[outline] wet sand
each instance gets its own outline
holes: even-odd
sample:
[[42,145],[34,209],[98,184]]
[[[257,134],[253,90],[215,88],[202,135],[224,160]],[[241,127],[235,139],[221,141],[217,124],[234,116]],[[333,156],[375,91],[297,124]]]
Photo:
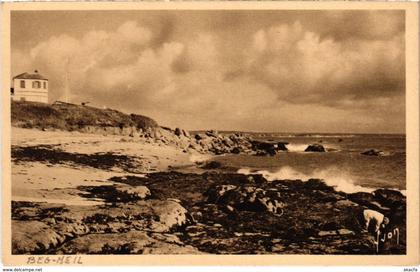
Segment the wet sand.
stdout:
[[[97,186],[111,184],[107,179],[129,173],[140,176],[144,173],[156,171],[167,171],[169,167],[181,168],[192,164],[190,159],[193,154],[187,154],[174,147],[157,143],[143,139],[134,140],[130,137],[111,135],[107,136],[74,132],[52,131],[43,131],[31,129],[16,128],[12,127],[12,148],[27,148],[43,146],[47,150],[58,150],[54,153],[52,152],[47,155],[63,153],[87,155],[107,153],[117,155],[126,155],[138,161],[138,168],[125,171],[117,165],[108,169],[101,169],[101,165],[91,167],[83,165],[71,164],[66,160],[59,163],[51,163],[47,160],[53,158],[38,158],[32,148],[27,152],[34,157],[23,160],[12,160],[12,200],[21,201],[56,202],[68,204],[98,204],[102,201],[93,202],[77,195],[81,192],[76,188],[81,185],[90,186]],[[47,159],[45,162],[39,160]],[[44,156],[43,152],[39,156]]]

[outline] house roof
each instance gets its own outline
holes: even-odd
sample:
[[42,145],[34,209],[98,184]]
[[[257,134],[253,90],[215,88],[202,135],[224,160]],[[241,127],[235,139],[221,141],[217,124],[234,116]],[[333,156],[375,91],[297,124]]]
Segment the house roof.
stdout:
[[35,79],[44,80],[48,80],[48,79],[44,77],[44,76],[40,74],[35,70],[35,72],[33,73],[28,73],[26,72],[18,75],[13,78],[15,79]]

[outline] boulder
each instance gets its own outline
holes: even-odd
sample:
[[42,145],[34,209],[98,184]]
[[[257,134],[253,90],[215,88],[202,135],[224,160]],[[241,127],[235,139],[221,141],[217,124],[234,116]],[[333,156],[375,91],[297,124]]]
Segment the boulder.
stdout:
[[341,235],[355,235],[355,232],[352,231],[347,229],[341,229],[337,230],[338,234]]
[[82,186],[78,188],[90,194],[86,195],[91,198],[103,199],[107,202],[126,202],[135,201],[147,198],[151,195],[150,191],[147,187],[143,186],[133,186],[126,184],[118,184],[114,185],[90,186]]
[[383,205],[387,207],[394,207],[404,205],[406,201],[405,197],[400,191],[388,189],[378,189],[373,192],[374,197]]
[[267,191],[257,187],[244,185],[239,187],[232,185],[218,185],[209,189],[206,194],[209,196],[207,201],[220,205],[233,207],[237,210],[242,210],[258,212],[270,212],[277,215],[283,214],[283,209],[286,205],[281,201],[279,192],[272,190]]
[[206,131],[205,134],[210,137],[216,137],[214,138],[218,137],[218,132],[214,130],[208,130],[210,131]]
[[384,153],[382,151],[374,149],[369,149],[371,150],[367,150],[361,153],[362,155],[373,156],[382,156]]
[[286,145],[290,144],[286,142],[280,142],[278,143],[277,144],[277,150],[282,151],[288,151],[288,147],[287,149]]
[[158,222],[153,222],[151,227],[153,231],[158,232],[164,232],[168,231],[172,228],[182,226],[187,224],[187,215],[188,211],[177,201],[169,200],[164,201],[160,201],[151,207],[153,208],[154,214],[158,216],[159,220]]
[[222,164],[220,162],[216,161],[212,161],[208,162],[202,166],[200,167],[203,169],[217,169],[222,167]]
[[229,148],[231,148],[234,143],[228,138],[223,137],[221,143],[225,146]]
[[335,203],[335,206],[340,209],[351,207],[355,207],[359,205],[358,204],[352,201],[346,199],[344,200],[340,200]]
[[360,205],[368,205],[373,202],[375,202],[375,198],[373,194],[365,192],[357,192],[348,195],[348,199]]
[[180,136],[182,135],[182,132],[180,128],[175,128],[174,134],[179,137]]
[[58,245],[64,240],[62,236],[56,232],[49,226],[47,224],[37,221],[22,221],[12,220],[12,254],[36,254],[43,253],[53,247],[55,247]]
[[322,237],[327,236],[337,235],[337,232],[334,230],[330,230],[328,231],[320,231],[318,232],[318,236]]
[[241,151],[239,147],[234,147],[231,151],[232,154],[240,154]]
[[276,151],[277,149],[276,144],[268,142],[254,141],[252,141],[251,143],[252,145],[252,149],[257,152],[256,153],[257,156],[272,156],[276,155],[277,152]]
[[62,222],[55,225],[54,224],[53,230],[61,235],[65,237],[73,237],[82,235],[86,234],[90,232],[90,228],[85,224],[81,223],[66,223]]
[[234,185],[216,185],[218,186],[213,186],[208,189],[203,195],[207,197],[207,201],[211,203],[216,203],[227,191],[236,189],[238,187]]
[[389,210],[389,208],[382,206],[381,203],[380,204],[372,193],[360,192],[356,192],[358,193],[353,193],[348,195],[348,199],[360,205],[367,207],[367,208],[379,211],[383,213]]
[[321,145],[319,144],[313,144],[309,145],[304,151],[307,152],[325,152],[325,148]]
[[151,193],[149,189],[145,186],[135,186],[135,187],[128,185],[123,185],[116,187],[117,192],[125,196],[124,198],[140,200],[138,199],[145,199],[150,196],[151,196]]

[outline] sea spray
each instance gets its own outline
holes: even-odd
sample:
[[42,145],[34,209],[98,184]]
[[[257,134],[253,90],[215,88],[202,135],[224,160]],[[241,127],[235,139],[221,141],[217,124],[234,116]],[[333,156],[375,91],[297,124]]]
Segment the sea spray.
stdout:
[[312,178],[316,178],[324,180],[326,184],[335,188],[335,190],[340,191],[347,193],[364,192],[372,193],[375,189],[354,184],[353,179],[347,174],[339,169],[335,168],[330,168],[323,170],[317,170],[309,174],[305,174],[296,170],[291,167],[285,166],[274,172],[272,172],[265,170],[251,171],[253,170],[247,168],[239,169],[238,172],[239,173],[247,175],[252,174],[258,174],[262,175],[265,179],[269,181],[280,180],[299,180],[306,181]]
[[291,144],[287,144],[286,146],[288,150],[288,151],[293,152],[304,152],[305,150],[308,146],[308,144],[301,144],[289,143]]

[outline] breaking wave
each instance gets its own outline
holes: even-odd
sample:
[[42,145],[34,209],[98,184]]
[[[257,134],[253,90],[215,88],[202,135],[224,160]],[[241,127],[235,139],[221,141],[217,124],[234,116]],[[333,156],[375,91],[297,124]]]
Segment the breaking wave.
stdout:
[[290,179],[288,180],[299,180],[306,181],[312,178],[322,179],[328,185],[334,187],[336,191],[341,191],[346,193],[365,192],[369,193],[374,191],[375,189],[354,184],[353,178],[349,175],[338,169],[330,168],[325,170],[321,170],[315,171],[310,174],[305,174],[294,169],[290,167],[286,166],[281,168],[275,172],[271,172],[267,170],[263,170],[253,171],[247,168],[240,169],[236,172],[247,175],[252,174],[260,174],[269,181]]
[[288,151],[293,152],[304,152],[304,151],[308,146],[308,144],[297,144],[291,143],[287,145],[286,146],[288,150]]
[[[304,144],[290,143],[286,145],[286,146],[289,152],[304,152],[305,150],[310,144]],[[327,144],[323,144],[324,147],[327,153],[328,152],[340,151],[339,146],[335,145]]]

